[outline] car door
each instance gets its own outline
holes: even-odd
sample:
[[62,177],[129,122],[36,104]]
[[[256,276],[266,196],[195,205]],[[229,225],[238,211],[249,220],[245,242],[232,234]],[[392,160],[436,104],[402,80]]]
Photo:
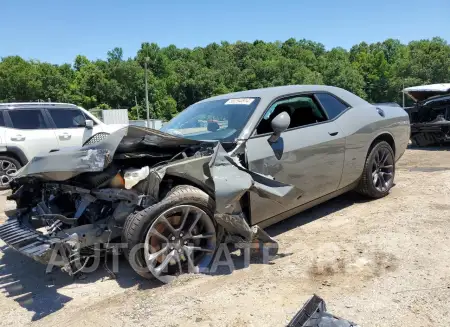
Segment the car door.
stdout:
[[[361,177],[362,170],[367,152],[366,146],[370,141],[374,137],[372,133],[376,132],[372,128],[359,130],[361,127],[374,121],[373,116],[379,115],[375,109],[369,112],[362,110],[349,110],[352,108],[341,99],[330,93],[325,92],[315,93],[315,96],[328,115],[329,119],[333,120],[342,130],[346,137],[346,145],[343,172],[339,188],[345,187],[353,183]],[[349,130],[348,126],[352,128]]]
[[95,126],[92,128],[85,128],[85,115],[79,108],[47,108],[47,111],[54,125],[54,132],[59,144],[60,148],[73,147],[79,147],[83,145],[86,140],[96,133]]
[[34,109],[16,109],[6,110],[5,115],[6,124],[5,133],[5,142],[8,148],[12,149],[15,147],[24,153],[29,161],[35,156],[39,154],[45,154],[58,149],[59,145],[52,130],[49,122],[46,118],[43,109],[38,108]]
[[[276,202],[262,198],[252,192],[250,198],[252,214],[252,224],[258,223],[274,216],[321,197],[337,190],[342,174],[345,149],[345,136],[334,121],[329,120],[315,97],[311,95],[303,95],[282,99],[276,102],[267,110],[256,130],[254,135],[247,142],[247,162],[250,170],[266,175],[272,176],[276,180],[288,184],[294,185],[301,190],[301,195],[297,200],[282,205]],[[291,118],[290,126],[274,144],[268,142],[271,133],[268,129],[270,125],[270,120],[281,111],[287,111]]]

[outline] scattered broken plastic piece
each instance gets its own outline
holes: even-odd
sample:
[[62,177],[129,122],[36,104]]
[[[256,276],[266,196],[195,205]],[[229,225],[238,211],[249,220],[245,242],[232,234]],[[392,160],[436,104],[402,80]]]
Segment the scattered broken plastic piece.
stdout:
[[300,311],[295,315],[287,327],[359,327],[358,325],[350,321],[346,320],[336,317],[331,314],[326,312],[326,305],[324,300],[318,296],[314,294],[304,305]]

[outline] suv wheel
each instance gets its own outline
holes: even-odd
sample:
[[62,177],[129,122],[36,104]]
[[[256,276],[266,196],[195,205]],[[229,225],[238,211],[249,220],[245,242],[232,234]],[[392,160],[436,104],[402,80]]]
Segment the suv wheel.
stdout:
[[15,159],[9,156],[3,155],[4,156],[0,156],[0,190],[5,190],[9,188],[10,182],[11,182],[13,178],[13,174],[14,174],[21,168],[21,164]]

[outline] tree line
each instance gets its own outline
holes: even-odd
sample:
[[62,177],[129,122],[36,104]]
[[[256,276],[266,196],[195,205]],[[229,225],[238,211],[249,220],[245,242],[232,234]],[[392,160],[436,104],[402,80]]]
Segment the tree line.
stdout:
[[179,48],[173,45],[161,48],[156,43],[143,43],[134,58],[124,59],[122,48],[115,48],[107,53],[106,60],[90,60],[81,54],[77,56],[72,64],[57,65],[35,60],[25,60],[19,56],[3,57],[0,62],[0,102],[27,101],[51,101],[72,103],[88,108],[127,108],[131,119],[146,118],[145,103],[144,63],[148,64],[149,99],[151,118],[169,119],[188,106],[202,99],[219,94],[248,89],[293,84],[324,84],[338,86],[353,92],[371,102],[401,102],[401,89],[406,86],[445,82],[449,80],[450,68],[450,47],[446,40],[437,37],[430,40],[420,40],[404,44],[395,39],[369,44],[362,42],[347,50],[339,47],[327,50],[323,44],[308,40],[291,38],[284,42],[266,42],[262,41],[229,43],[225,42],[211,44],[193,49]]

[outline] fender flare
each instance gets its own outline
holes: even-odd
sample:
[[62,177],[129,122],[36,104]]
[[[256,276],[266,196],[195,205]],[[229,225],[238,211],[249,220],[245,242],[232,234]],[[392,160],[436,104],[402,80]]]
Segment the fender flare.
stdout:
[[[376,140],[383,140],[390,144],[394,153],[394,155],[396,154],[397,146],[395,137],[393,136],[391,132],[387,131],[381,131],[375,135],[372,139],[367,150],[367,154],[368,156],[369,152],[375,143]],[[392,140],[392,145],[391,143]],[[389,141],[388,139],[389,137]]]
[[0,153],[3,153],[7,154],[9,153],[13,155],[18,159],[22,166],[26,165],[27,164],[29,160],[27,158],[25,154],[19,147],[15,146],[0,146]]

